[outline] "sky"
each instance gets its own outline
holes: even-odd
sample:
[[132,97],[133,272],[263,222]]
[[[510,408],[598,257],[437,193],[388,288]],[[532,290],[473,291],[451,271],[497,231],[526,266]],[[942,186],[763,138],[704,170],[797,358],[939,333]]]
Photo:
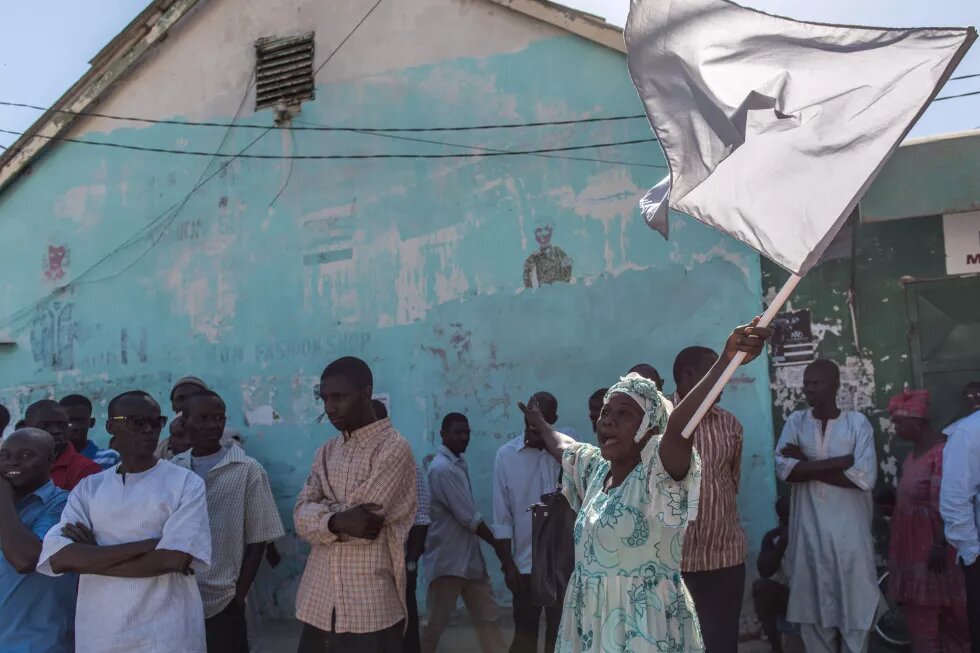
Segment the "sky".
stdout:
[[[738,0],[740,4],[773,14],[801,20],[856,25],[869,25],[883,27],[960,27],[970,25],[980,27],[980,0]],[[980,95],[943,101],[930,106],[910,134],[911,138],[980,128]],[[597,15],[616,25],[624,26],[629,9],[630,0],[559,0],[568,6]],[[976,42],[953,75],[980,73],[980,42]],[[980,77],[965,80],[949,82],[939,96],[980,90]]]
[[[87,62],[134,17],[147,5],[149,0],[97,0],[98,10],[93,10],[93,3],[74,0],[36,0],[32,2],[4,2],[0,24],[0,101],[17,102],[49,106],[88,69]],[[768,12],[805,20],[886,26],[945,26],[980,25],[980,0],[744,0],[744,4]],[[980,128],[980,95],[941,102],[930,107],[913,131],[911,136],[924,136]],[[601,16],[617,26],[625,23],[630,0],[564,0],[565,4]],[[38,111],[0,107],[0,129],[23,131],[39,116]],[[980,73],[980,44],[976,44],[960,65],[956,74]],[[950,82],[941,95],[980,90],[980,78]],[[0,145],[10,145],[17,136],[0,133]]]

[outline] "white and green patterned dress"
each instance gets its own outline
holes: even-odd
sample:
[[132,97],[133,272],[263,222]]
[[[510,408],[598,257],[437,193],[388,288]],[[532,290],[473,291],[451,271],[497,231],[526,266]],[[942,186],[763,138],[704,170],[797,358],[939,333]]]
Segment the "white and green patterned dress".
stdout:
[[578,513],[574,529],[575,568],[566,593],[556,653],[688,653],[704,649],[692,598],[683,583],[680,568],[683,539],[687,523],[696,517],[701,472],[700,461],[695,451],[688,476],[680,482],[673,480],[663,467],[658,454],[660,438],[652,438],[641,454],[641,462],[620,486],[605,493],[603,488],[610,466],[594,445],[578,443],[563,452],[563,493]]

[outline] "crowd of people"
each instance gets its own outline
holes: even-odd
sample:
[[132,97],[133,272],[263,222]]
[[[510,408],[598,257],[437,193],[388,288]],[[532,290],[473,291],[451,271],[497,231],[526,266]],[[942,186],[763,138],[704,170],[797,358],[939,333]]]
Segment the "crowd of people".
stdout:
[[840,371],[831,361],[816,361],[804,371],[804,391],[811,409],[791,414],[776,447],[776,475],[791,486],[790,494],[777,501],[778,527],[764,535],[757,564],[760,578],[753,585],[753,599],[765,633],[777,653],[798,636],[807,652],[866,651],[872,626],[882,610],[882,596],[878,586],[871,524],[875,502],[890,519],[888,562],[888,597],[901,606],[912,653],[962,653],[980,650],[980,438],[980,381],[967,384],[962,392],[967,415],[941,431],[930,424],[929,391],[907,389],[890,399],[887,406],[897,437],[912,445],[903,462],[896,489],[872,495],[878,468],[871,424],[862,414],[837,407]]
[[[737,649],[748,545],[736,505],[744,435],[737,417],[714,405],[688,439],[681,434],[731,359],[742,351],[748,363],[760,353],[770,331],[753,325],[734,330],[721,351],[689,346],[673,363],[674,395],[663,395],[664,379],[651,364],[638,364],[611,387],[598,390],[587,400],[595,445],[559,425],[558,399],[542,390],[520,405],[524,427],[495,453],[491,516],[477,509],[465,455],[472,434],[468,416],[453,412],[442,418],[439,449],[423,467],[373,395],[373,372],[360,358],[343,357],[326,366],[317,389],[327,419],[338,432],[319,448],[293,511],[295,534],[311,546],[296,596],[296,615],[302,626],[298,652],[435,652],[461,598],[484,652],[537,653],[542,625],[545,651],[558,653],[642,651],[732,653]],[[100,448],[87,437],[96,424],[91,401],[77,394],[33,403],[0,446],[0,647],[2,653],[173,651],[193,653],[247,652],[255,636],[253,582],[263,561],[278,563],[274,542],[285,534],[264,468],[246,453],[241,435],[226,427],[226,403],[201,378],[184,376],[172,387],[169,438],[159,439],[167,420],[155,398],[138,389],[120,394],[107,404],[109,448]],[[811,408],[791,414],[776,445],[776,473],[791,489],[777,503],[779,526],[763,537],[752,594],[766,636],[777,653],[797,635],[808,652],[865,651],[880,601],[871,531],[877,461],[871,425],[863,415],[838,408],[839,369],[822,359],[806,368],[803,388]],[[898,436],[912,444],[894,497],[878,497],[891,512],[890,591],[904,606],[914,653],[966,651],[980,624],[980,537],[980,383],[963,392],[971,414],[942,432],[930,425],[925,391],[905,391],[888,404]],[[541,606],[531,588],[536,568],[530,506],[558,489],[577,516],[566,537],[574,542],[574,567],[562,603]],[[482,544],[493,551],[513,600],[514,639],[506,642]],[[426,580],[426,618],[420,621],[417,597],[419,572]],[[0,432],[11,419],[0,405]]]

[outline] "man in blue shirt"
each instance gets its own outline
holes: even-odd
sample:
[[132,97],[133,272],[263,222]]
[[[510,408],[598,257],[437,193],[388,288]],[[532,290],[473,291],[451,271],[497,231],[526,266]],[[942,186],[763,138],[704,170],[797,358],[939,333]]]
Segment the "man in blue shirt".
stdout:
[[502,562],[510,559],[510,552],[494,536],[475,506],[467,465],[462,456],[469,444],[471,431],[467,418],[459,413],[450,413],[443,419],[441,432],[442,444],[430,467],[429,480],[431,495],[431,520],[423,560],[424,571],[429,581],[427,593],[428,621],[421,635],[421,649],[423,653],[434,653],[460,597],[462,598],[473,621],[482,653],[499,653],[507,649],[498,623],[499,611],[480,547],[481,540],[492,546]]
[[35,571],[41,550],[42,539],[49,529],[58,523],[67,501],[68,493],[56,487],[50,480],[50,467],[55,459],[55,441],[49,434],[39,429],[22,429],[11,434],[0,443],[0,572],[0,650],[4,653],[71,653],[74,649],[74,619],[77,579],[73,574],[53,579]]
[[121,461],[118,452],[111,449],[103,449],[99,447],[92,441],[88,439],[90,429],[94,427],[93,409],[91,401],[82,395],[74,394],[62,398],[59,402],[69,416],[68,438],[78,453],[95,462],[104,470],[114,467]]
[[956,548],[959,561],[963,568],[966,581],[968,620],[971,636],[973,653],[980,653],[980,382],[972,382],[964,389],[963,394],[971,413],[945,432],[949,435],[943,454],[943,474],[941,487],[940,510],[945,526],[946,540]]

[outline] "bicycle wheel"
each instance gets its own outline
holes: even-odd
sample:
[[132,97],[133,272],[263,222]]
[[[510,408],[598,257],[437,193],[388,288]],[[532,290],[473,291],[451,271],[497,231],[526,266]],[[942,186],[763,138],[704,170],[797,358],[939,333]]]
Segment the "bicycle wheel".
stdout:
[[887,601],[888,609],[877,618],[874,629],[877,636],[884,642],[893,647],[907,647],[909,643],[909,638],[902,610],[900,606],[888,598],[887,581],[890,572],[886,571],[878,579],[878,587]]

